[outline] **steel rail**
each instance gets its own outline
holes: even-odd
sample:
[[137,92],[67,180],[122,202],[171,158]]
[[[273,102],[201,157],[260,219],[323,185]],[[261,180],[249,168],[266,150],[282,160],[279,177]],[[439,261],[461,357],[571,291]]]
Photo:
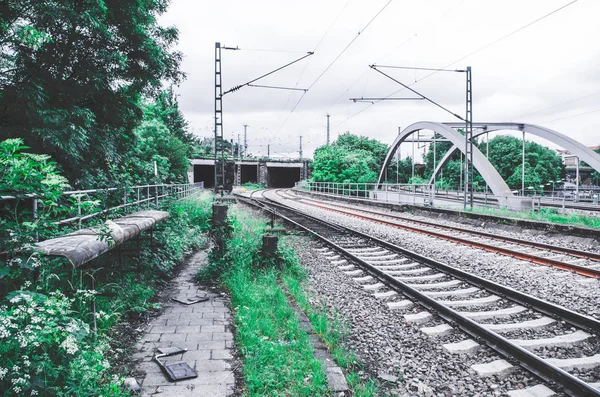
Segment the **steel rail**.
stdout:
[[[325,203],[328,205],[381,216],[405,221],[422,225],[428,226],[480,236],[496,240],[513,243],[525,246],[540,248],[557,253],[566,253],[572,256],[600,261],[600,254],[592,252],[573,249],[565,247],[559,247],[548,244],[525,240],[512,237],[497,235],[485,232],[452,226],[442,225],[430,222],[402,217],[397,215],[382,213],[370,210],[357,208],[337,203]],[[302,200],[324,203],[323,201],[303,197]]]
[[571,271],[581,275],[593,278],[600,278],[600,270],[593,269],[583,266],[576,265],[534,255],[495,246],[445,234],[432,231],[425,230],[415,227],[400,224],[396,222],[383,220],[357,214],[317,204],[306,203],[308,205],[334,212],[391,226],[415,232],[478,248],[516,258],[532,262],[537,264],[554,267],[562,270]]
[[[572,396],[600,396],[600,391],[565,371],[547,362],[538,356],[515,344],[498,334],[484,327],[447,306],[438,302],[390,275],[386,274],[322,235],[274,210],[268,211],[308,232],[362,266],[365,270],[386,282],[429,309],[437,312],[440,317],[454,324],[469,335],[484,341],[487,346],[501,355],[510,359],[516,359],[520,365],[547,382],[555,382],[561,386],[566,393]],[[341,229],[387,247],[424,262],[450,274],[461,274],[472,280],[478,280],[482,287],[492,286],[508,299],[537,309],[545,313],[550,309],[554,316],[560,316],[564,320],[573,324],[588,324],[587,329],[600,330],[600,325],[599,321],[512,289],[481,278],[399,247],[358,231],[316,218],[279,203],[269,200],[269,205],[285,209],[297,215],[314,221],[337,230]],[[248,202],[256,201],[254,199],[242,200]],[[570,322],[578,318],[575,323]]]

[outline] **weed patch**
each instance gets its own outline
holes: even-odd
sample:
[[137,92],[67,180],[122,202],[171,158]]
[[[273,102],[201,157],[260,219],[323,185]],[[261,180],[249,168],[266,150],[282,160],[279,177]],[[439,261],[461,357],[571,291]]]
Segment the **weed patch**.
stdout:
[[373,382],[363,382],[353,370],[358,369],[356,356],[341,346],[348,330],[338,318],[330,321],[322,308],[312,308],[302,287],[306,275],[294,252],[286,243],[285,238],[280,240],[278,260],[271,263],[255,253],[260,250],[261,238],[267,223],[235,207],[230,207],[232,233],[223,257],[211,256],[211,263],[198,274],[199,279],[204,282],[212,281],[218,283],[230,293],[236,329],[236,343],[243,357],[243,373],[248,396],[274,395],[289,396],[316,396],[329,395],[323,364],[314,358],[307,333],[299,328],[299,321],[294,309],[289,305],[284,288],[289,291],[308,316],[315,330],[325,342],[337,363],[351,373],[347,380],[355,395],[367,397],[377,395],[377,390]]
[[[108,252],[81,269],[74,269],[63,261],[42,256],[35,256],[36,267],[27,271],[11,269],[6,278],[0,277],[0,291],[5,291],[0,298],[0,387],[3,396],[31,395],[46,396],[128,396],[129,392],[122,389],[119,371],[112,366],[126,353],[121,346],[110,347],[114,342],[112,329],[122,320],[136,320],[142,313],[159,307],[154,298],[156,288],[166,282],[176,264],[206,242],[202,232],[207,228],[210,210],[210,196],[206,195],[168,203],[165,209],[170,212],[170,217],[160,225],[162,230],[154,232],[152,239],[140,240],[139,254],[136,246],[127,245],[122,253]],[[90,306],[94,301],[97,315],[92,314]],[[32,238],[28,237],[20,244],[28,244]],[[13,246],[20,246],[16,240]]]
[[598,217],[573,213],[559,213],[558,209],[550,208],[542,208],[538,211],[531,210],[518,212],[509,210],[505,208],[496,209],[492,208],[475,208],[466,210],[470,212],[505,217],[531,220],[569,225],[582,226],[592,228],[600,229],[600,218]]
[[246,212],[230,207],[230,213],[232,230],[230,239],[226,244],[223,257],[211,256],[211,264],[199,273],[199,280],[217,282],[229,292],[234,313],[234,319],[236,330],[236,343],[243,357],[243,372],[247,396],[277,395],[282,396],[311,396],[328,394],[326,378],[322,364],[314,358],[308,336],[300,327],[295,311],[289,305],[284,292],[279,284],[281,272],[279,266],[265,266],[256,254],[260,248],[262,233],[266,226],[265,222],[257,219]]

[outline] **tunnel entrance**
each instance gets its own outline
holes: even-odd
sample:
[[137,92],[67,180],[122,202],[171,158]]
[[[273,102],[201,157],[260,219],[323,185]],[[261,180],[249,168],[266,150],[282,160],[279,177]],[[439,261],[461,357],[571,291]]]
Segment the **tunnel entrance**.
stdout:
[[268,170],[269,179],[268,181],[269,187],[273,188],[277,188],[294,187],[295,183],[300,180],[300,168],[294,167],[269,167]]
[[194,183],[200,182],[204,181],[204,188],[214,188],[214,165],[199,165],[195,164],[194,167]]
[[243,165],[242,163],[241,168],[241,177],[240,179],[242,184],[249,182],[252,183],[257,183],[258,180],[257,175],[257,165]]

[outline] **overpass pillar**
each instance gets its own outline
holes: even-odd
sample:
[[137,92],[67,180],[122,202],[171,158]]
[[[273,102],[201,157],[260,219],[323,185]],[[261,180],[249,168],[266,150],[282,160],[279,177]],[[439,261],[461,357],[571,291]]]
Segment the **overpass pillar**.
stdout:
[[269,187],[268,179],[269,180],[268,174],[268,170],[266,162],[261,160],[258,164],[257,181],[262,184],[266,187]]

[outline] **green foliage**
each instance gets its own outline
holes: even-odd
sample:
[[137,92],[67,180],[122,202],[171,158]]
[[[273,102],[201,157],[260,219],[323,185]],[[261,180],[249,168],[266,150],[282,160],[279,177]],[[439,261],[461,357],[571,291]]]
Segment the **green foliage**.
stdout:
[[281,277],[285,286],[303,311],[307,314],[314,330],[324,342],[337,364],[346,370],[349,385],[354,395],[367,397],[379,395],[377,388],[372,380],[365,382],[356,373],[360,368],[356,355],[344,347],[350,330],[348,325],[344,322],[334,313],[331,320],[327,313],[325,306],[312,303],[316,299],[310,299],[305,291],[306,274],[296,254],[288,244],[288,240],[295,237],[285,237],[282,242],[280,250],[284,265],[284,271]]
[[265,189],[265,187],[263,184],[259,183],[245,182],[247,183],[242,184],[241,186],[247,190],[250,191],[254,190],[258,190]]
[[48,197],[56,198],[69,186],[66,179],[59,174],[56,168],[56,164],[50,160],[50,156],[46,155],[33,154],[22,152],[30,147],[24,146],[23,139],[17,138],[15,139],[10,139],[0,142],[0,195],[12,195],[36,193]]
[[[552,181],[559,180],[564,174],[564,166],[560,157],[552,150],[531,141],[526,141],[525,146],[526,155],[525,162],[525,187],[531,186],[537,191],[543,190],[540,186]],[[508,136],[497,136],[489,141],[489,160],[507,183],[511,189],[521,189],[522,169],[522,140]],[[460,157],[460,152],[456,151],[452,156],[438,176],[436,181],[442,181],[437,185],[441,187],[456,188],[460,183],[462,171]],[[433,142],[431,143],[425,158],[425,165],[424,180],[429,181],[434,169]],[[453,144],[446,142],[438,142],[436,146],[436,159],[437,165]],[[476,170],[474,184],[484,186],[485,182]],[[481,151],[485,152],[484,143],[475,143]]]
[[[536,190],[542,190],[539,185],[544,185],[550,181],[555,181],[560,179],[564,174],[564,166],[560,157],[552,150],[531,141],[525,141],[525,187],[531,186]],[[489,145],[489,159],[507,183],[513,189],[520,189],[522,178],[522,141],[518,138],[506,136],[498,136],[490,140]]]
[[[142,241],[139,255],[128,256],[125,252],[122,267],[118,253],[110,252],[99,257],[88,270],[74,269],[60,258],[52,259],[31,251],[37,239],[51,238],[66,231],[56,228],[55,221],[74,211],[74,203],[63,200],[61,192],[68,185],[47,156],[22,153],[25,148],[21,140],[15,139],[0,143],[0,193],[17,195],[17,199],[0,203],[0,249],[3,253],[0,264],[0,388],[6,396],[20,395],[61,396],[101,395],[108,396],[128,396],[109,371],[109,358],[118,358],[118,350],[108,355],[108,344],[111,340],[112,328],[125,316],[133,317],[156,307],[154,299],[155,290],[171,273],[175,265],[205,242],[201,232],[208,227],[210,208],[209,196],[205,195],[165,204],[171,215],[163,224],[165,229],[154,232],[153,241]],[[39,195],[37,217],[33,217],[31,199],[22,195],[26,193]],[[90,328],[94,319],[89,307],[93,300],[96,306],[97,337],[91,334]],[[89,289],[92,276],[95,281],[97,290]]]
[[36,395],[41,396],[69,396],[96,395],[99,391],[98,386],[110,388],[113,382],[108,373],[110,366],[105,356],[109,346],[103,338],[96,342],[87,324],[74,316],[73,307],[77,298],[68,298],[56,291],[47,295],[25,291],[18,291],[10,296],[9,306],[0,306],[0,389],[4,391],[3,396]]
[[317,148],[314,155],[314,160],[312,164],[312,180],[320,182],[325,182],[364,183],[376,181],[387,152],[387,145],[381,143],[376,140],[357,136],[348,132],[339,136],[337,140],[330,145]]
[[51,155],[74,186],[87,186],[110,185],[114,165],[118,171],[135,139],[133,130],[142,119],[141,97],[155,95],[166,80],[177,83],[184,77],[179,70],[182,55],[172,50],[179,36],[175,28],[165,28],[158,25],[157,18],[166,11],[169,0],[117,0],[62,2],[26,0],[8,0],[0,4],[0,39],[2,46],[0,62],[0,139],[23,137],[35,152]]
[[282,396],[304,396],[327,395],[326,377],[322,364],[314,358],[307,334],[301,329],[295,312],[289,305],[284,292],[278,282],[281,269],[277,267],[266,267],[257,262],[261,231],[265,229],[266,223],[249,214],[230,207],[232,234],[223,258],[211,268],[200,271],[199,278],[205,281],[214,276],[226,288],[231,297],[231,303],[235,313],[236,343],[243,356],[243,371],[247,396],[277,395]]
[[526,219],[537,221],[548,222],[562,224],[588,227],[598,229],[600,229],[600,218],[594,216],[590,216],[573,213],[560,213],[557,209],[551,208],[542,208],[538,211],[529,210],[520,212],[511,210],[504,208],[496,209],[488,208],[490,209],[476,207],[468,210],[473,212],[493,215],[502,217]]
[[[591,178],[592,184],[599,185],[600,185],[600,172],[596,171],[593,171],[591,175]],[[593,150],[597,153],[600,154],[600,146]]]
[[412,158],[407,158],[397,161],[396,156],[390,162],[387,169],[387,179],[388,183],[409,183],[412,173]]
[[[188,156],[189,146],[185,144],[178,138],[172,134],[164,123],[158,119],[145,121],[138,127],[134,131],[137,145],[130,150],[128,162],[130,166],[129,173],[135,177],[136,184],[153,183],[158,180],[163,183],[185,183],[189,166]],[[158,177],[154,177],[154,162],[156,162]]]

